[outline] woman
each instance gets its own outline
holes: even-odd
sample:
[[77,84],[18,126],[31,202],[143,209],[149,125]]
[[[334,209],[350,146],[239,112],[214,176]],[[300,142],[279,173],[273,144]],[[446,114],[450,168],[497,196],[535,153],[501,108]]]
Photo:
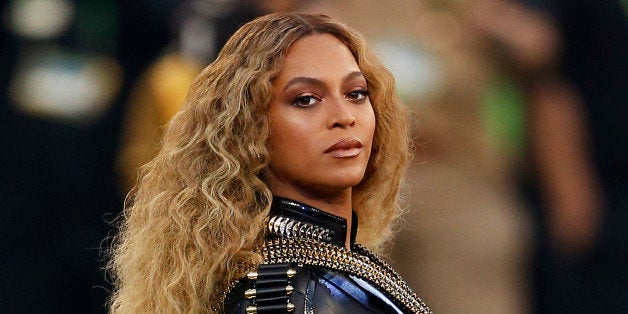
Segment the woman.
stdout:
[[376,59],[360,35],[327,16],[292,14],[268,15],[246,24],[228,41],[216,60],[200,74],[191,88],[183,108],[171,121],[166,131],[163,146],[157,157],[143,168],[142,178],[125,215],[113,254],[112,268],[117,284],[112,300],[112,312],[262,312],[269,311],[324,312],[363,311],[388,312],[430,312],[427,307],[392,270],[355,240],[375,251],[391,236],[390,227],[399,214],[398,188],[409,153],[405,111],[395,98],[394,79]]

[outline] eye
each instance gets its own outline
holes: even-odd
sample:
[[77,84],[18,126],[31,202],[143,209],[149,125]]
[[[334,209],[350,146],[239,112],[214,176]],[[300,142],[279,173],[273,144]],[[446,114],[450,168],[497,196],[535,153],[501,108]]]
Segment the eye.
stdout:
[[369,95],[369,93],[367,90],[361,89],[357,89],[359,90],[354,90],[348,93],[346,96],[347,99],[357,102],[361,102],[367,99]]
[[309,107],[314,105],[320,100],[315,97],[316,96],[310,95],[302,95],[294,99],[292,105],[298,107]]

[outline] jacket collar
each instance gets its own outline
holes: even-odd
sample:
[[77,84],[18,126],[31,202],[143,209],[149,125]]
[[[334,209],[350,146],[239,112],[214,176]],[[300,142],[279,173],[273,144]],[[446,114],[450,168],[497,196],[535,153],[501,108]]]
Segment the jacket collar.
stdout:
[[[288,199],[276,196],[273,196],[273,201],[271,207],[268,228],[271,234],[287,237],[309,238],[345,247],[347,229],[347,222],[345,218],[336,216],[311,206]],[[358,220],[355,211],[352,211],[352,219],[350,241],[350,245],[354,244],[358,226]]]

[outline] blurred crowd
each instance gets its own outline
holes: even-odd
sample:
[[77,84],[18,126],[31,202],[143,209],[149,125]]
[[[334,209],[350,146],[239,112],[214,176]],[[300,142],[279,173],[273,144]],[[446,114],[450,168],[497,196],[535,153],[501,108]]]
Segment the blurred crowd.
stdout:
[[0,313],[105,313],[110,284],[103,269],[107,259],[104,252],[115,230],[113,224],[135,182],[137,170],[157,152],[163,126],[178,109],[192,80],[214,57],[232,33],[245,22],[269,12],[298,11],[329,14],[361,31],[396,77],[399,96],[411,111],[415,154],[404,188],[404,201],[408,212],[388,253],[390,261],[437,313],[628,313],[628,0],[563,0],[406,0],[388,1],[366,0],[124,0],[5,0],[0,7]]

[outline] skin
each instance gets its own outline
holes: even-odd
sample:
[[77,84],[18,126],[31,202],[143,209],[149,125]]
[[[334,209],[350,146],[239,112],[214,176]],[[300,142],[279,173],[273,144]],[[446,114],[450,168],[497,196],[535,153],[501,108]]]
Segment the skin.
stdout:
[[268,185],[275,195],[292,199],[315,207],[346,219],[350,227],[352,206],[351,202],[352,188],[363,179],[370,155],[375,127],[375,116],[368,95],[367,83],[350,51],[341,41],[329,34],[318,34],[305,37],[295,42],[289,50],[284,65],[272,85],[272,100],[269,107],[270,127],[269,149],[270,153],[270,163],[264,174]]

